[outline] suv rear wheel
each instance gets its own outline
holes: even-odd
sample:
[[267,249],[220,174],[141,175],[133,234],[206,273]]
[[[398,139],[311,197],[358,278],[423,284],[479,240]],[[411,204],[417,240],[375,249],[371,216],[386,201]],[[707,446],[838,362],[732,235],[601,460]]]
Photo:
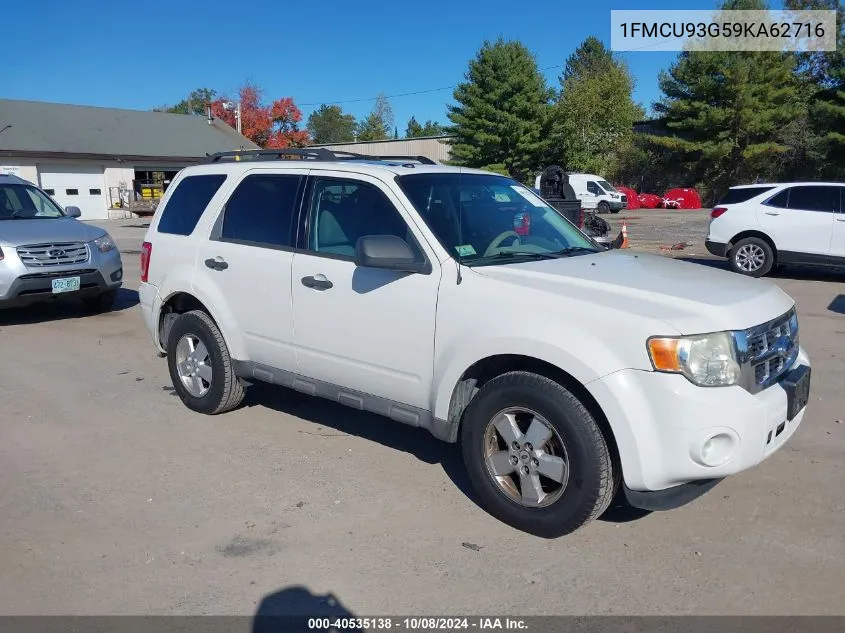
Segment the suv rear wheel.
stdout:
[[244,388],[235,374],[229,352],[220,330],[208,314],[198,309],[179,315],[174,322],[169,333],[167,347],[167,362],[173,386],[184,404],[192,410],[206,414],[219,414],[236,408],[241,402],[245,394]]
[[570,533],[593,520],[607,509],[618,488],[619,470],[613,462],[606,442],[592,415],[574,395],[559,384],[547,378],[527,372],[509,372],[486,383],[468,406],[462,424],[461,436],[463,456],[470,480],[484,508],[494,516],[513,527],[542,537],[553,538]]
[[733,247],[730,253],[730,267],[735,272],[754,277],[761,277],[767,274],[772,268],[775,262],[774,254],[771,246],[763,239],[756,237],[748,237],[737,242]]

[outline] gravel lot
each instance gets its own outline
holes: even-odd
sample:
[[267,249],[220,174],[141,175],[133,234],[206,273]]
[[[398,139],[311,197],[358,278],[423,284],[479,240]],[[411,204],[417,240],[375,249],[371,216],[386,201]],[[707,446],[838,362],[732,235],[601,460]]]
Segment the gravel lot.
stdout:
[[[757,468],[725,481],[695,503],[671,512],[646,515],[616,506],[601,520],[562,540],[542,540],[513,530],[485,514],[471,499],[457,448],[437,442],[424,431],[280,389],[254,389],[244,407],[228,415],[207,418],[188,411],[173,394],[165,363],[154,354],[137,305],[138,254],[144,222],[108,223],[125,256],[127,286],[114,313],[87,318],[74,308],[52,306],[0,314],[0,381],[3,397],[0,421],[0,614],[254,614],[264,598],[320,608],[314,597],[332,593],[355,615],[398,614],[845,614],[843,595],[845,482],[845,402],[841,382],[845,369],[845,274],[820,271],[788,271],[773,280],[798,300],[803,339],[815,365],[811,405],[802,427],[787,446]],[[637,211],[609,217],[614,224],[626,221],[633,247],[694,259],[702,256],[707,212]],[[683,240],[694,244],[680,252],[659,250]]]

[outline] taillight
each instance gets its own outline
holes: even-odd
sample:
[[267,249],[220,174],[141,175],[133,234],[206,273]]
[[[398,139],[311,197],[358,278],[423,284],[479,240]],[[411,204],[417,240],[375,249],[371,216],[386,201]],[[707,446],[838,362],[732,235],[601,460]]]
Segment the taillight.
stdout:
[[530,232],[530,213],[519,213],[514,216],[514,232],[521,236],[527,236]]
[[149,267],[151,256],[152,244],[148,242],[143,242],[141,249],[140,260],[141,282],[147,283],[148,279]]
[[725,213],[728,209],[724,207],[717,207],[711,210],[710,218],[715,219],[719,217]]

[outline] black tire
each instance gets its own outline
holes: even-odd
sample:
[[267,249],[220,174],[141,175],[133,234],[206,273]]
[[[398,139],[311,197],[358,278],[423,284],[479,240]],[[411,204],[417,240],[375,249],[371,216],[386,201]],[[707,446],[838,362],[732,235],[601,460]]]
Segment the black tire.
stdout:
[[115,303],[117,294],[116,290],[110,290],[93,297],[87,297],[82,299],[83,306],[87,312],[94,313],[101,313],[110,311],[113,307]]
[[[554,538],[571,533],[595,519],[608,508],[618,489],[621,471],[614,462],[604,437],[591,413],[571,392],[552,380],[529,372],[516,371],[504,374],[486,383],[469,404],[463,417],[461,432],[462,452],[469,478],[483,508],[496,518],[520,530],[546,538]],[[524,407],[544,417],[563,440],[569,465],[569,475],[560,497],[544,507],[532,507],[522,504],[508,496],[490,474],[485,459],[485,432],[489,423],[500,412],[510,407]]]
[[[172,383],[176,392],[187,407],[197,412],[210,415],[220,414],[232,410],[239,406],[245,395],[244,387],[234,372],[232,361],[225,341],[217,325],[208,314],[200,310],[194,310],[179,315],[173,323],[167,340],[167,361]],[[182,381],[177,365],[177,345],[183,337],[189,335],[195,337],[205,345],[208,355],[208,364],[211,368],[212,376],[207,388],[207,392],[199,396],[192,395]]]
[[610,208],[607,202],[603,201],[602,201],[598,203],[597,208],[597,212],[601,214],[605,214],[609,212]]
[[729,255],[730,266],[731,270],[737,273],[757,278],[764,276],[770,272],[776,262],[773,250],[768,242],[758,237],[747,237],[733,245]]

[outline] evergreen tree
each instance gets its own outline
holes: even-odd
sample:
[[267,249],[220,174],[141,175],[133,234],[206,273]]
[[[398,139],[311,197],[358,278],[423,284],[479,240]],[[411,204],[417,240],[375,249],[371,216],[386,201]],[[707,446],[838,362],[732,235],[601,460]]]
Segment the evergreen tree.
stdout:
[[[652,137],[652,141],[665,147],[681,151],[702,188],[717,197],[732,185],[770,176],[774,165],[783,162],[791,149],[784,140],[784,131],[790,123],[800,119],[805,111],[800,94],[800,84],[795,74],[796,60],[794,55],[777,52],[724,52],[684,51],[668,72],[661,72],[659,84],[664,96],[654,107],[673,135]],[[766,9],[765,5],[758,0],[728,0],[722,9]]]
[[[802,93],[807,95],[807,113],[802,122],[802,133],[796,133],[789,138],[796,142],[790,145],[791,154],[795,156],[790,165],[803,166],[802,175],[832,178],[845,178],[845,6],[838,0],[786,0],[785,8],[792,10],[836,10],[837,16],[836,51],[829,51],[797,54],[798,71],[802,86]],[[801,151],[809,147],[811,152]]]
[[448,116],[453,126],[447,131],[453,136],[452,153],[454,162],[473,167],[499,166],[518,179],[523,179],[538,167],[544,148],[543,122],[550,97],[550,92],[531,52],[520,42],[499,40],[494,43],[485,41],[475,58],[471,60],[464,80],[454,91],[455,105],[448,106]]
[[413,115],[409,120],[406,127],[405,136],[407,138],[413,138],[422,136],[422,127],[417,121]]
[[307,127],[314,144],[350,142],[354,140],[356,125],[355,117],[350,114],[344,114],[340,106],[323,104],[309,116]]

